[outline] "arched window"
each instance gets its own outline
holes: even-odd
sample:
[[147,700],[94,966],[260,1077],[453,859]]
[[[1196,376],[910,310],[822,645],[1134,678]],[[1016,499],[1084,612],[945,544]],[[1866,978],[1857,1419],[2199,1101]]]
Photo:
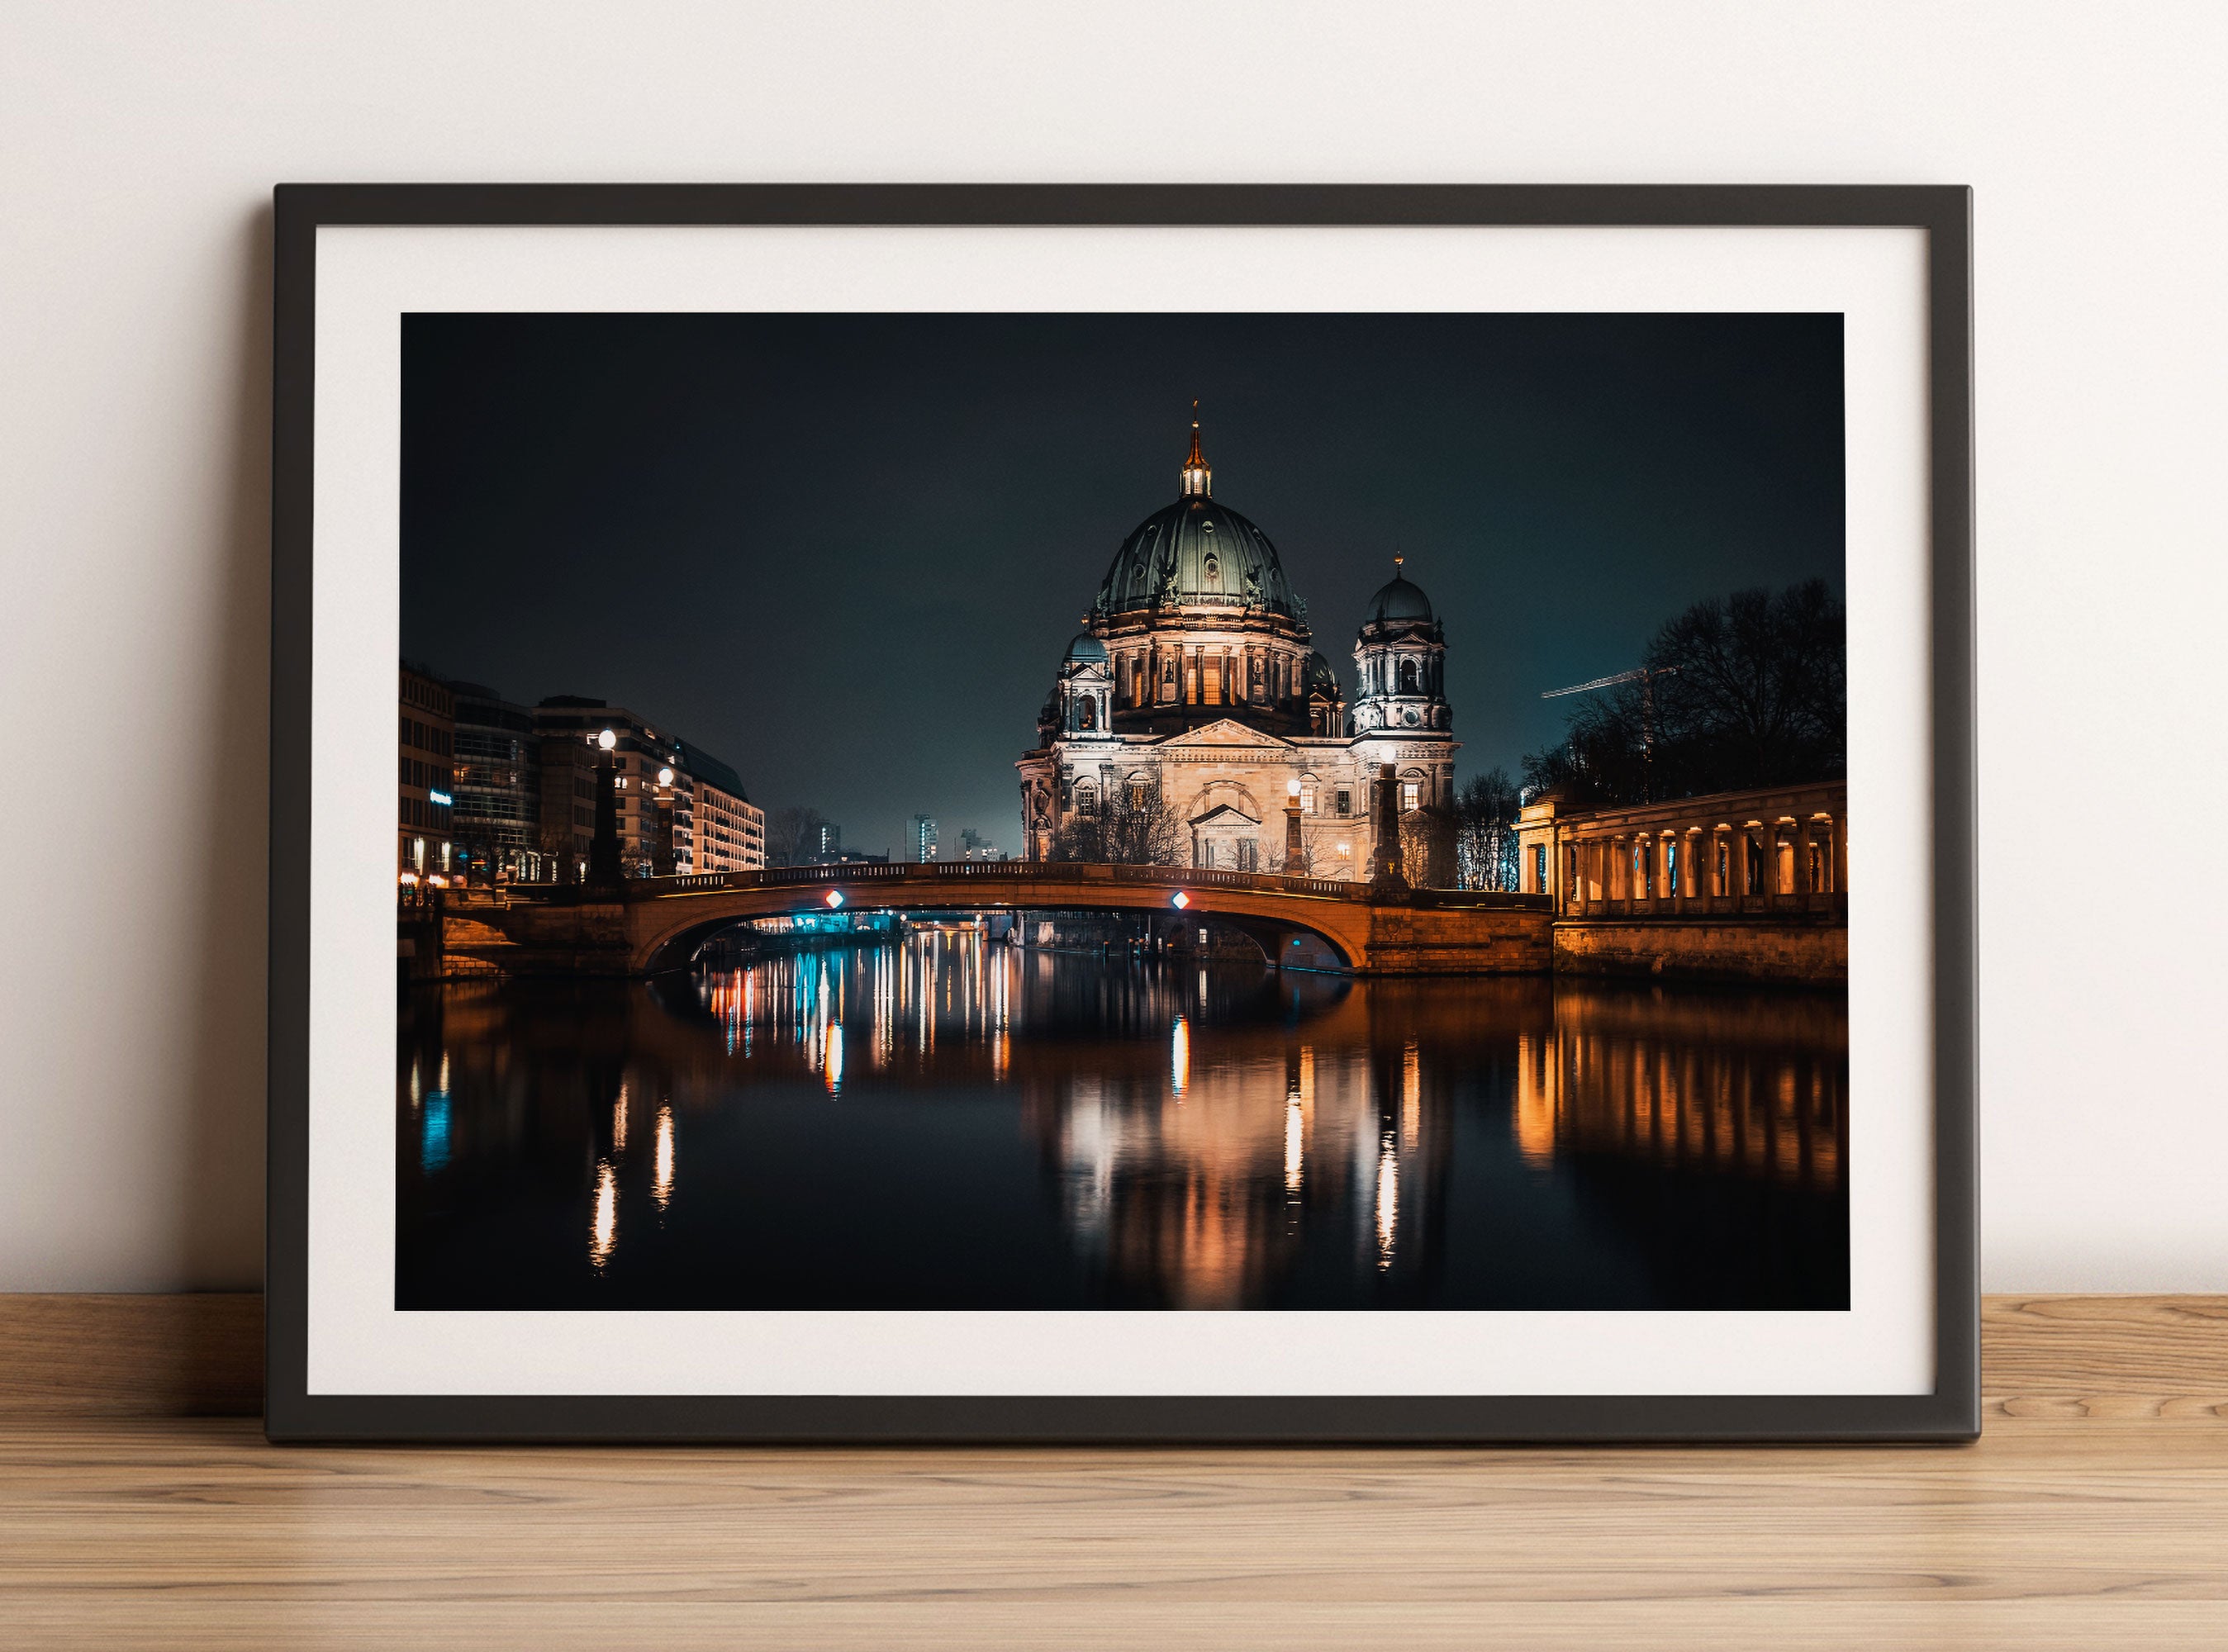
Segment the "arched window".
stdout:
[[1087,731],[1094,729],[1098,724],[1096,695],[1085,695],[1079,699],[1076,721],[1078,728]]
[[1403,657],[1399,665],[1399,682],[1401,693],[1412,693],[1417,691],[1418,684],[1417,665],[1413,659]]

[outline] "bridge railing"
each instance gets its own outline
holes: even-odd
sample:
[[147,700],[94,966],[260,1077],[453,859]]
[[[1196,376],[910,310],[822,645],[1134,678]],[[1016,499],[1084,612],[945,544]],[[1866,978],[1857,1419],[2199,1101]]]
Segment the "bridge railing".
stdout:
[[[1072,885],[1080,893],[1111,881],[1169,888],[1242,890],[1358,903],[1388,902],[1458,909],[1546,909],[1550,897],[1494,892],[1427,889],[1385,892],[1358,881],[1302,875],[1171,866],[1009,861],[999,861],[862,862],[626,880],[618,891],[620,900],[637,900],[719,891],[813,886],[934,883],[952,886],[955,898],[964,886],[1019,882]],[[585,885],[510,885],[512,899],[574,903],[610,896]]]

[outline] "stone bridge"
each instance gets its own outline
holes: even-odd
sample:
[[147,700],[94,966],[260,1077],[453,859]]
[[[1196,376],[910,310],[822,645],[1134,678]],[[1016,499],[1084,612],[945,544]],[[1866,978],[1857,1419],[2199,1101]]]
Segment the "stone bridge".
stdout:
[[1193,868],[1045,862],[944,862],[794,868],[635,880],[613,887],[522,885],[451,896],[439,909],[440,974],[647,976],[684,968],[703,941],[720,930],[760,918],[842,912],[955,912],[1089,911],[1182,917],[1249,934],[1272,963],[1378,975],[1548,973],[1552,966],[1552,901],[1545,895],[1391,889],[1335,880]]

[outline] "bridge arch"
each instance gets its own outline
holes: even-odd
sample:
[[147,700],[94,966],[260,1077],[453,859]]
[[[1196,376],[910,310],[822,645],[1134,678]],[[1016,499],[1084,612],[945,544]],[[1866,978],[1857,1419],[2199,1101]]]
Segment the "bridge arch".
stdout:
[[1369,919],[1366,900],[1347,892],[1360,888],[1328,880],[1293,879],[1188,868],[1106,867],[1059,863],[937,862],[922,866],[791,868],[764,873],[643,880],[626,892],[630,972],[656,975],[684,967],[703,941],[722,930],[757,919],[828,912],[830,891],[842,893],[843,911],[1087,912],[1169,916],[1234,928],[1253,938],[1273,964],[1296,954],[1310,967],[1356,970],[1366,967]]

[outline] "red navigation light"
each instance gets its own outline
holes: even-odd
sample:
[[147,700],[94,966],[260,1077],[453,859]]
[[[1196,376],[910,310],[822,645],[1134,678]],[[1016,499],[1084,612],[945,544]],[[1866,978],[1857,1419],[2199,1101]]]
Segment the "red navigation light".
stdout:
[[1180,910],[1187,908],[1192,902],[1187,892],[1180,889],[1173,895],[1171,904]]

